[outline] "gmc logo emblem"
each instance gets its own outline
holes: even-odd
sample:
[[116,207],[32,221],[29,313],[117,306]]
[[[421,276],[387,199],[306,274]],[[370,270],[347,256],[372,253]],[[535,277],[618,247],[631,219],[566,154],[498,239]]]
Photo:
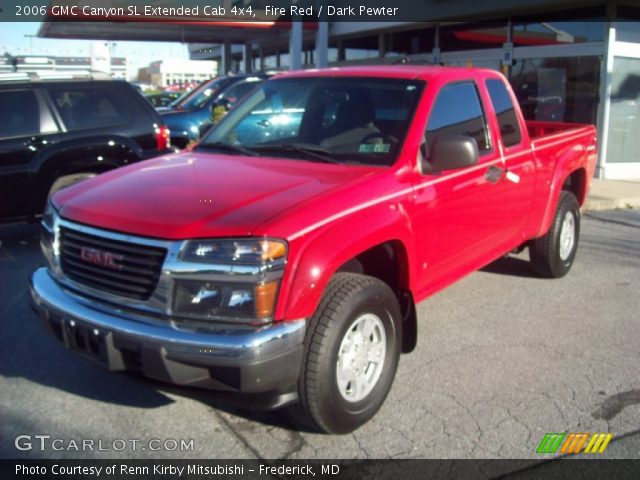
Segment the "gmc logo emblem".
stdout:
[[124,259],[124,255],[121,255],[93,248],[85,247],[81,247],[80,252],[80,256],[83,261],[96,265],[116,270],[122,270],[123,265],[116,263],[116,261],[120,261]]

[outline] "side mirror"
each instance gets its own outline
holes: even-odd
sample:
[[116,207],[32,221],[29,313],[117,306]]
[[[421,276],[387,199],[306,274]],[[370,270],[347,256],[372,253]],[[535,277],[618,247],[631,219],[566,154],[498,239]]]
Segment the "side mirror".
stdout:
[[427,153],[425,143],[421,144],[420,149],[420,169],[422,174],[434,173],[438,173],[442,171],[468,167],[477,164],[479,157],[479,153],[477,143],[475,139],[469,136],[461,135],[442,135],[431,140],[431,144]]

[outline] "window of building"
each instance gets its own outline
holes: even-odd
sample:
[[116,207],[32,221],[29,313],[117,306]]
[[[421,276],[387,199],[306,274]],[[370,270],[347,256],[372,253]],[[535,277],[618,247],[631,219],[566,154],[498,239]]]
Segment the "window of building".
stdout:
[[66,88],[53,88],[48,91],[67,128],[71,130],[77,130],[127,124],[130,120],[130,114],[124,99],[118,96],[117,89],[96,87],[86,88],[79,88],[75,86]]
[[599,18],[586,18],[579,21],[556,21],[552,20],[544,22],[537,21],[533,22],[514,23],[513,30],[513,42],[515,46],[565,45],[570,44],[592,42],[600,42],[604,40],[605,26],[605,22]]
[[640,160],[640,58],[615,57],[613,67],[610,115],[608,131],[607,154],[607,163],[634,163]]
[[597,111],[599,100],[600,72],[601,56],[581,56],[579,57],[561,57],[526,59],[516,60],[511,70],[510,81],[521,107],[524,117],[529,120],[573,122],[595,124],[597,120]]
[[0,134],[0,138],[8,138],[24,136],[40,133],[40,119],[38,102],[33,91],[14,91],[0,91]]
[[517,145],[521,142],[521,133],[513,103],[506,87],[502,81],[491,79],[486,82],[487,89],[498,121],[500,131],[505,147]]
[[486,152],[491,149],[486,122],[476,87],[472,82],[461,82],[444,86],[438,95],[430,113],[426,131],[427,148],[436,137],[443,135],[462,135],[469,136],[475,139],[480,153]]
[[633,43],[640,43],[640,21],[636,21],[624,19],[616,19],[616,41],[626,42]]

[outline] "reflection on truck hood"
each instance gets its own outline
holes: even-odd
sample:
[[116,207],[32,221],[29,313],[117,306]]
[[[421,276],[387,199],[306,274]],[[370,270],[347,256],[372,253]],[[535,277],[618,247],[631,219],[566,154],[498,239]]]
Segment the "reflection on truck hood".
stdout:
[[182,154],[164,156],[111,171],[63,190],[53,198],[63,218],[97,227],[150,237],[173,239],[250,235],[255,228],[288,209],[316,196],[380,169],[375,168],[315,163],[305,161],[186,152]]

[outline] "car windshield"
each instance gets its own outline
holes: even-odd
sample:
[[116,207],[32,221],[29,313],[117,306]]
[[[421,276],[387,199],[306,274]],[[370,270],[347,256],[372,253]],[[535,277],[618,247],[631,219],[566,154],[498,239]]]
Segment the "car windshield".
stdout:
[[256,155],[293,157],[311,161],[339,163],[356,163],[387,166],[393,164],[402,145],[425,82],[414,80],[359,77],[303,77],[279,79],[265,82],[227,115],[198,145],[197,149],[220,149],[230,153],[251,152]]
[[171,106],[185,110],[191,110],[199,108],[205,104],[210,99],[218,93],[223,84],[225,84],[227,79],[224,77],[217,79],[208,81],[200,85],[177,100]]

